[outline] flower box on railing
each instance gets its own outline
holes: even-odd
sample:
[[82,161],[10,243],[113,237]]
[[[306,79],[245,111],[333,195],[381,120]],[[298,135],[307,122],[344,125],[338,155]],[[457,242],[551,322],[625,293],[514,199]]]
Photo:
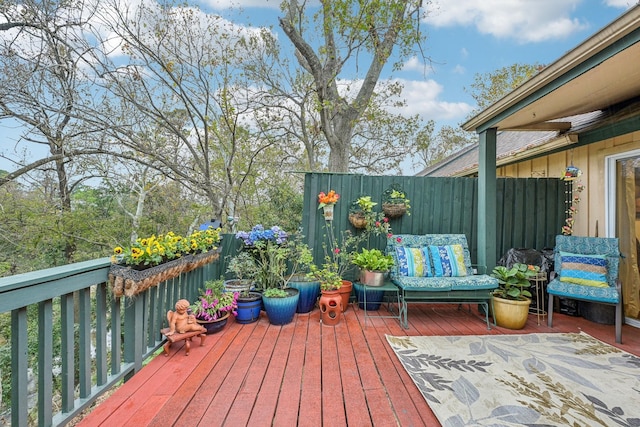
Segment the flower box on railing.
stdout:
[[132,297],[164,281],[172,279],[183,273],[201,267],[218,259],[220,252],[220,248],[206,252],[187,255],[158,265],[143,269],[137,269],[131,265],[111,264],[108,277],[114,296],[118,297],[123,296]]

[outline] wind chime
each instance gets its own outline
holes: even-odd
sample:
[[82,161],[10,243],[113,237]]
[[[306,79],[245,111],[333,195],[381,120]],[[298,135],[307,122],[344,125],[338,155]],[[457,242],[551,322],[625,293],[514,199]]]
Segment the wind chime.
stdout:
[[571,235],[573,232],[573,227],[575,220],[575,216],[577,212],[577,206],[580,200],[578,193],[584,189],[583,185],[579,184],[574,188],[573,182],[582,175],[582,171],[577,167],[573,165],[573,149],[570,153],[571,157],[570,165],[566,167],[563,177],[561,179],[566,182],[565,187],[565,202],[566,208],[565,213],[566,215],[565,224],[562,228],[562,234],[567,235]]

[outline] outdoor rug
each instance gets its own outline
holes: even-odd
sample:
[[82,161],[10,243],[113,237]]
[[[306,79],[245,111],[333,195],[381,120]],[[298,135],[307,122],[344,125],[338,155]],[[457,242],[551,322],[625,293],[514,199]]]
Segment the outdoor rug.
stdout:
[[429,336],[387,336],[387,340],[416,385],[443,426],[640,426],[640,358],[602,342],[584,333],[565,334],[539,334],[435,337]]

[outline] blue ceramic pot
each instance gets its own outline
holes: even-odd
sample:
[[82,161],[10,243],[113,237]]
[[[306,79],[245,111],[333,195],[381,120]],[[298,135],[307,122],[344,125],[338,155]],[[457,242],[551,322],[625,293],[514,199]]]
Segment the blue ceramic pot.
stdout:
[[263,295],[262,300],[268,317],[271,324],[276,325],[284,325],[289,323],[292,321],[296,311],[299,298],[299,293],[298,289],[288,288],[286,289],[288,296],[282,298],[274,297],[266,297]]
[[364,300],[364,296],[365,288],[361,283],[354,282],[354,286],[357,300],[359,304],[359,308],[369,311],[374,311],[379,310],[384,295],[384,291],[376,290],[375,287],[370,287],[370,286],[366,288],[366,298],[367,302],[365,306]]
[[253,323],[259,319],[262,303],[262,295],[257,292],[249,292],[247,297],[239,296],[237,303],[237,310],[236,322],[243,324]]
[[313,310],[320,293],[320,281],[306,281],[303,279],[293,279],[288,282],[288,286],[299,291],[299,298],[296,310],[297,313],[307,313]]

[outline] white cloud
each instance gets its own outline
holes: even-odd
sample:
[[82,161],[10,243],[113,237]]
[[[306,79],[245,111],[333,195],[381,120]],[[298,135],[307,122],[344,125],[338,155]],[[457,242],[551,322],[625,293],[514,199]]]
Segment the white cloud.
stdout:
[[417,71],[423,73],[425,73],[431,68],[415,56],[412,57],[403,64],[402,69],[404,71]]
[[452,73],[455,74],[460,75],[464,75],[466,72],[466,68],[463,66],[458,64],[453,68]]
[[397,80],[405,86],[401,96],[406,100],[407,105],[401,108],[395,109],[395,111],[406,116],[417,114],[426,120],[458,122],[468,115],[473,108],[473,106],[464,102],[448,102],[444,101],[440,98],[444,91],[444,87],[432,79],[424,80]]
[[550,39],[562,38],[585,28],[588,25],[570,16],[582,0],[539,0],[535,1],[523,0],[460,0],[453,2],[440,0],[441,4],[431,12],[427,18],[428,23],[437,27],[447,27],[459,25],[466,26],[474,26],[480,33],[489,34],[499,38],[512,38],[522,42],[535,42]]

